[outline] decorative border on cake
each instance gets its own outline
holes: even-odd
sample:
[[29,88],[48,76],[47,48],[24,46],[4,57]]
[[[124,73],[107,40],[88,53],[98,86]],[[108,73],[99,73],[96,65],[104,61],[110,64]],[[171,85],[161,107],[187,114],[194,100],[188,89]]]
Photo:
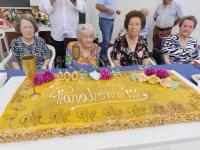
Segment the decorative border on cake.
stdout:
[[110,120],[103,124],[99,124],[97,123],[91,126],[86,127],[82,128],[76,128],[72,129],[72,128],[57,129],[53,129],[40,131],[36,131],[28,133],[12,134],[7,133],[3,134],[0,134],[0,143],[20,142],[21,141],[35,140],[48,138],[52,137],[65,136],[76,135],[81,134],[92,133],[96,133],[110,131],[116,131],[124,129],[137,128],[151,127],[170,124],[184,123],[188,123],[196,121],[200,121],[200,114],[190,114],[180,115],[176,114],[169,116],[158,114],[159,115],[149,116],[145,121],[129,120],[122,120],[124,119],[116,120]]

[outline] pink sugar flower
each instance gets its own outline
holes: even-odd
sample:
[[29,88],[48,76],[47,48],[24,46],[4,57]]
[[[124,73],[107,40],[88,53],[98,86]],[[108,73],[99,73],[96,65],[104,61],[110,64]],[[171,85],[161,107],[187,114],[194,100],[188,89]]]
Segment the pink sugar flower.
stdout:
[[105,69],[101,69],[100,71],[101,79],[105,80],[109,80],[111,78],[112,74],[109,70]]
[[36,74],[34,78],[34,85],[38,86],[39,85],[43,84],[45,81],[44,76],[43,78],[43,74]]
[[51,81],[55,78],[53,73],[47,70],[43,72],[43,76],[46,83],[47,82]]
[[149,68],[145,70],[144,73],[146,76],[150,76],[155,74],[156,72],[157,71],[153,68]]
[[168,71],[163,68],[161,68],[156,71],[156,76],[160,78],[161,79],[163,79],[169,77],[169,73],[167,72]]

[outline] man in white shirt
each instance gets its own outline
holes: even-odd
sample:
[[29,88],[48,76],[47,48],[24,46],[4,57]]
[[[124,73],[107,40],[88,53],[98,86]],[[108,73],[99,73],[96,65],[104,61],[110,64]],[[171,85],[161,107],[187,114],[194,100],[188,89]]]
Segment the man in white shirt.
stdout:
[[171,33],[172,28],[176,25],[177,25],[179,21],[183,14],[182,15],[182,10],[180,5],[174,1],[172,0],[162,0],[162,2],[157,8],[154,14],[155,25],[153,33],[153,48],[157,48],[160,49],[160,38],[166,37],[170,35]]
[[49,16],[51,28],[52,43],[56,50],[56,60],[61,57],[61,60],[64,60],[65,52],[65,44],[64,39],[67,38],[76,38],[76,30],[79,20],[79,12],[84,13],[86,12],[86,5],[85,0],[42,0],[39,7],[42,12],[46,12]]

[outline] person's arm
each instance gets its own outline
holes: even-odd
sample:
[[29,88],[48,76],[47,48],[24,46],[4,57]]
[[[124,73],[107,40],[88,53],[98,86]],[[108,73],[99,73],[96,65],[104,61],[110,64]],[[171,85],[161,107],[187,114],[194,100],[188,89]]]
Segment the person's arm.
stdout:
[[21,69],[18,63],[16,62],[12,62],[13,69],[18,70],[20,70]]
[[18,48],[17,47],[18,44],[17,43],[15,39],[13,39],[11,43],[11,49],[10,49],[12,52],[12,59],[11,57],[12,61],[12,65],[14,69],[19,70],[21,69],[20,64],[19,66],[20,58],[20,53]]
[[46,13],[50,14],[53,10],[54,6],[56,2],[56,0],[41,0],[39,6],[40,11]]
[[174,23],[174,27],[175,26],[179,23],[181,17],[182,19],[183,15],[183,12],[181,7],[182,6],[176,3],[177,13],[176,12],[177,16],[176,15],[177,18]]
[[166,54],[164,54],[164,63],[167,64],[172,64],[172,62],[170,60],[169,56]]
[[75,6],[76,10],[77,10],[81,13],[85,13],[86,11],[86,4],[85,0],[71,0],[72,4]]
[[47,68],[49,64],[50,60],[51,59],[46,59],[43,64],[42,67],[43,68]]
[[121,47],[119,39],[116,39],[113,46],[113,50],[111,51],[110,56],[115,66],[119,67],[122,65],[120,64],[121,54],[119,52],[119,51]]
[[111,15],[115,13],[115,11],[107,7],[106,7],[102,4],[96,4],[96,9],[102,12],[105,12]]
[[159,9],[160,5],[159,5],[156,9],[153,16],[154,21],[156,21],[156,20],[158,16],[157,10]]
[[45,40],[39,37],[40,42],[37,43],[41,43],[42,47],[43,46],[42,50],[44,51],[41,51],[42,55],[44,59],[44,62],[42,66],[41,67],[45,69],[48,67],[50,60],[51,55],[50,57],[50,51],[47,46],[46,42],[44,41]]
[[175,26],[179,23],[180,19],[181,18],[177,18],[174,23],[174,27]]

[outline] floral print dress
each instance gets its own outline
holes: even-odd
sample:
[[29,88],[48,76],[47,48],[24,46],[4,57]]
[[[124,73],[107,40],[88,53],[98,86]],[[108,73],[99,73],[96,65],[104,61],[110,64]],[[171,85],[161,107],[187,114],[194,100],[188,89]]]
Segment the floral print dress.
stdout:
[[[88,66],[95,66],[99,64],[100,52],[101,48],[96,44],[94,43],[88,51],[90,52],[89,55],[85,56],[83,52],[87,50],[80,49],[80,53],[78,59],[74,59],[74,57],[73,53],[72,48],[70,48],[68,47],[66,51],[65,64],[67,68],[70,67],[75,67],[79,66],[77,67]],[[78,41],[76,42],[72,43],[80,47],[80,45]]]
[[114,59],[120,59],[120,65],[123,66],[127,66],[142,65],[142,60],[150,57],[149,56],[147,45],[147,41],[145,37],[139,36],[138,41],[136,45],[135,49],[133,52],[129,47],[128,42],[125,35],[122,36],[117,38],[114,43],[113,47],[113,51],[111,53],[111,58]]

